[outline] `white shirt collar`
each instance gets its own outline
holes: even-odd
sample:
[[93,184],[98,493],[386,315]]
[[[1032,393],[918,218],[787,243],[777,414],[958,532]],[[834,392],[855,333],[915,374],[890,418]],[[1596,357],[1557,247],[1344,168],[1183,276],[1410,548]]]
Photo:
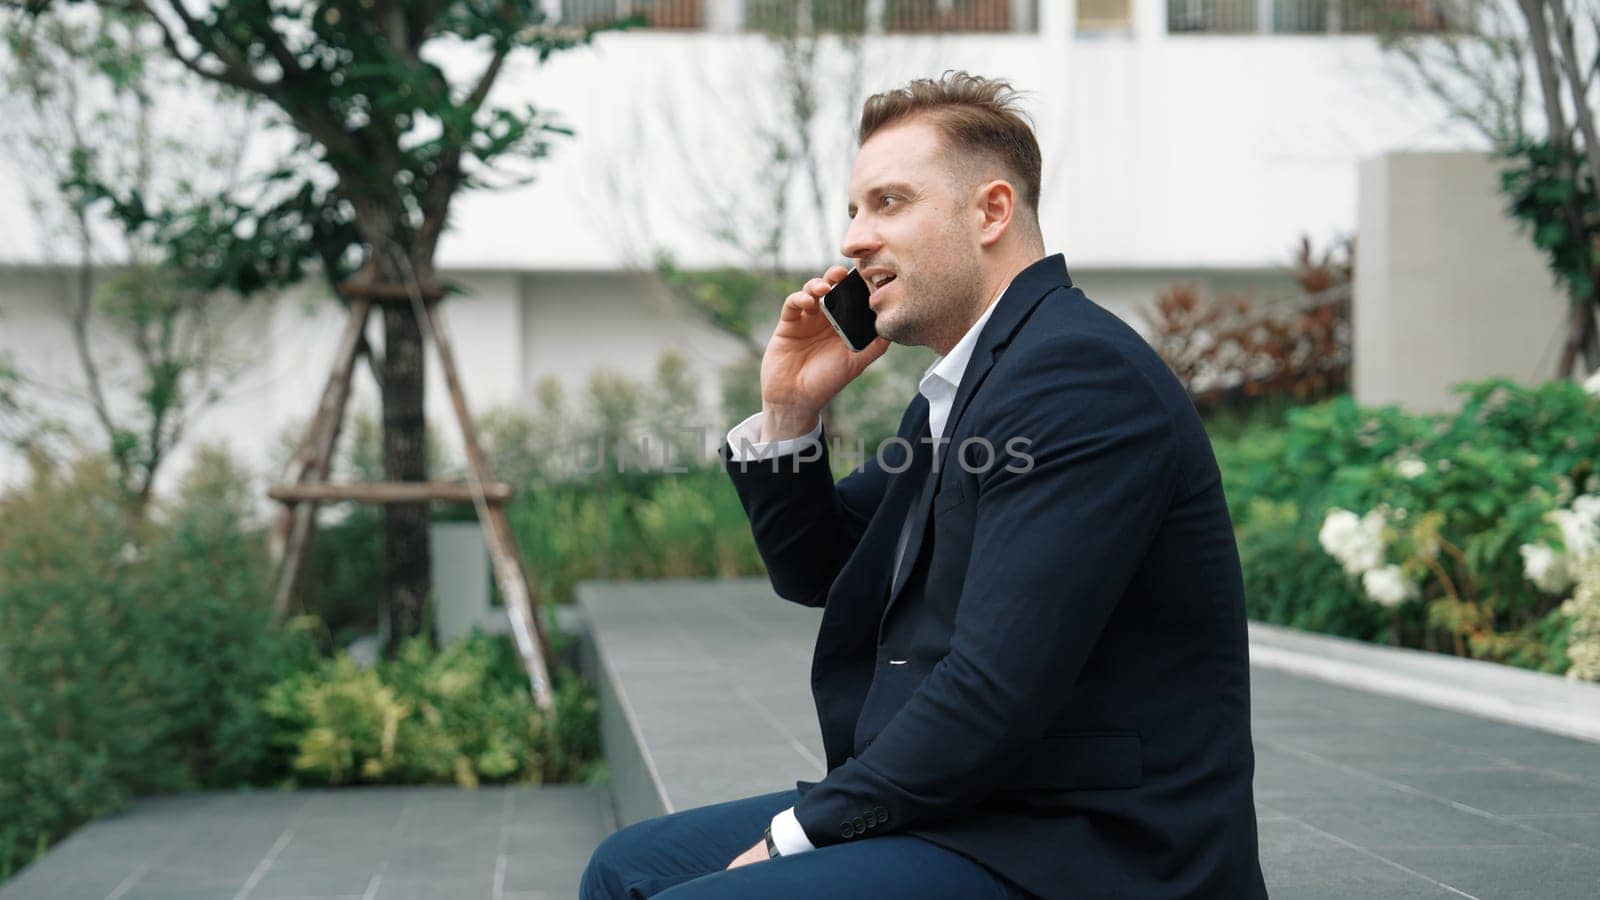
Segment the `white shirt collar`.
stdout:
[[983,313],[949,352],[935,360],[924,373],[919,384],[919,391],[929,402],[930,435],[936,439],[942,438],[955,396],[982,331],[1005,291],[1003,287]]

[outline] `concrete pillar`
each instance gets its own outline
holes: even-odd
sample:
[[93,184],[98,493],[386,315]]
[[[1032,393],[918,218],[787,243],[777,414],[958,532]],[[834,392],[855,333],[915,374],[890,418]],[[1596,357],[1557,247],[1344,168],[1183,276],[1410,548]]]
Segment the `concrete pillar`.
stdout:
[[1359,171],[1358,232],[1353,313],[1353,394],[1361,404],[1397,404],[1417,412],[1441,412],[1460,406],[1448,387],[1461,382],[1499,376],[1530,384],[1552,377],[1567,302],[1531,241],[1506,214],[1495,162],[1478,153],[1397,153],[1361,162]]
[[466,636],[475,629],[497,634],[509,631],[509,622],[504,608],[491,606],[491,573],[487,548],[478,521],[463,522],[438,522],[430,525],[430,546],[434,613],[438,640],[443,646]]
[[704,0],[705,27],[709,31],[719,33],[737,33],[743,26],[744,0]]
[[1166,26],[1167,0],[1132,0],[1133,31],[1136,39],[1140,42],[1163,40],[1167,35]]
[[1043,2],[1039,9],[1038,31],[1042,40],[1054,44],[1059,48],[1065,48],[1067,43],[1073,39],[1076,26],[1076,0],[1060,0],[1060,2]]

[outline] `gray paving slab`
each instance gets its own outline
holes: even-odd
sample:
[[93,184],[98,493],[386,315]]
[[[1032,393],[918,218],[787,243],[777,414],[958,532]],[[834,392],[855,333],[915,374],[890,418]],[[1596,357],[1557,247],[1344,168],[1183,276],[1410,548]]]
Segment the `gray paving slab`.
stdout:
[[[1341,687],[1274,668],[1252,669],[1261,857],[1272,896],[1280,898],[1507,898],[1595,900],[1600,894],[1600,745],[1416,702],[1403,697]],[[821,742],[809,693],[809,661],[820,612],[777,599],[764,579],[580,585],[579,594],[600,668],[610,680],[602,696],[618,726],[607,734],[609,760],[618,741],[637,741],[638,773],[617,773],[619,821],[792,787],[795,779],[821,776]],[[1430,670],[1425,660],[1408,662],[1420,676]],[[643,799],[629,806],[627,784]]]
[[584,862],[597,844],[616,827],[607,790],[593,786],[552,785],[488,787],[468,791],[445,787],[379,787],[279,792],[215,792],[139,799],[126,811],[86,826],[0,888],[0,900],[394,900],[404,899],[574,897]]

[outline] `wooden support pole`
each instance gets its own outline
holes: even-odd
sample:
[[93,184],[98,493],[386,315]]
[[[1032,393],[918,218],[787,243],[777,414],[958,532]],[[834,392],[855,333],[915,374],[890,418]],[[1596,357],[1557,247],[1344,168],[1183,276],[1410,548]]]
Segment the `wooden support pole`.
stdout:
[[553,712],[554,700],[547,662],[550,656],[549,645],[537,613],[537,599],[532,593],[502,505],[490,505],[484,497],[485,486],[491,483],[489,466],[478,440],[455,365],[453,351],[434,306],[425,301],[409,262],[399,248],[392,248],[391,254],[398,269],[409,276],[407,284],[413,309],[425,336],[435,347],[454,411],[461,429],[464,449],[468,464],[468,476],[496,577],[511,621],[513,634],[529,678],[531,691],[537,707],[547,713]]
[[[371,300],[360,298],[351,301],[349,316],[336,348],[335,360],[306,436],[286,472],[286,481],[295,484],[315,484],[326,480],[349,396],[353,371],[371,306]],[[269,540],[269,548],[279,567],[273,610],[273,620],[280,623],[287,614],[315,521],[315,501],[286,506],[275,521]]]
[[[389,504],[435,502],[475,502],[476,496],[472,484],[448,482],[371,482],[354,484],[298,483],[270,487],[267,494],[271,499],[286,503],[351,501],[375,504]],[[490,504],[500,504],[509,501],[513,493],[511,486],[501,481],[482,485],[482,497]]]

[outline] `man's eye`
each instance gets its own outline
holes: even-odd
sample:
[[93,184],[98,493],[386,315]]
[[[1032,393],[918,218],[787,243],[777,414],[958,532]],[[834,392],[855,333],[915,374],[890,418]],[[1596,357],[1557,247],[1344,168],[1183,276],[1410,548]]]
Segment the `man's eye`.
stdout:
[[881,207],[889,204],[891,200],[898,202],[900,198],[895,195],[884,195],[880,200],[879,205]]

